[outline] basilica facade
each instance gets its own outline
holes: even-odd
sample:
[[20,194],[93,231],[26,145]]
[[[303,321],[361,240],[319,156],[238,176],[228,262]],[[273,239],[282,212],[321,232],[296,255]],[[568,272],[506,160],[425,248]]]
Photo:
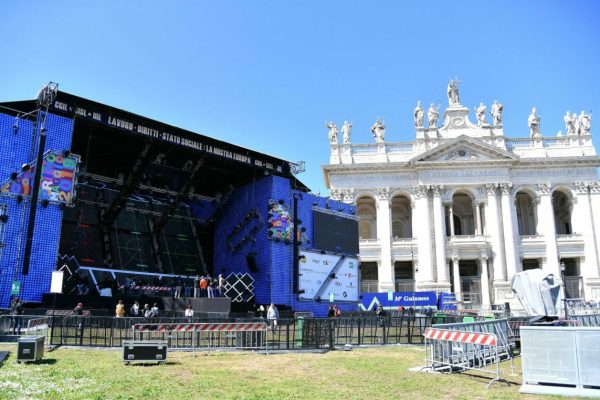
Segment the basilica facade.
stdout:
[[565,114],[566,134],[543,136],[535,107],[528,119],[530,130],[528,137],[505,137],[502,125],[502,105],[496,102],[491,106],[489,117],[485,106],[480,104],[471,123],[469,109],[461,104],[456,81],[448,84],[448,106],[438,122],[440,111],[433,104],[425,111],[419,102],[414,110],[415,140],[411,142],[389,142],[385,140],[385,126],[378,119],[372,128],[374,143],[354,144],[351,140],[351,123],[344,123],[340,141],[335,123],[329,122],[330,162],[323,167],[324,179],[333,199],[356,204],[359,221],[362,291],[438,291],[455,293],[457,300],[473,307],[482,307],[509,302],[512,307],[521,308],[510,285],[511,278],[520,271],[539,267],[565,284],[566,297],[600,300],[600,184],[597,171],[600,163],[591,138],[591,114]]

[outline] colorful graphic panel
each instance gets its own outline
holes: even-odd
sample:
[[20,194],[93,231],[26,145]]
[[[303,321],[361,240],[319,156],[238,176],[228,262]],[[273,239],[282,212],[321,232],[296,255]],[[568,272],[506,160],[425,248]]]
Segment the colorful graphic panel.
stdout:
[[[65,203],[70,206],[74,199],[75,193],[76,175],[78,171],[78,166],[80,158],[78,155],[70,154],[67,157],[60,152],[54,151],[48,151],[44,156],[41,175],[39,197],[40,200],[47,200],[52,203]],[[34,179],[36,165],[19,173],[16,178],[2,187],[1,192],[17,195],[31,196],[32,189],[31,185]]]
[[293,241],[294,227],[292,219],[292,216],[285,205],[280,202],[270,201],[269,203],[268,218],[268,225],[269,227],[267,233],[269,239],[286,241],[290,242]]

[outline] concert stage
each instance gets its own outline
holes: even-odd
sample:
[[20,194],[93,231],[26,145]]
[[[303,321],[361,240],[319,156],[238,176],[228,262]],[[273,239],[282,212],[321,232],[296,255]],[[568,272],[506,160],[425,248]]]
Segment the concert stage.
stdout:
[[[354,206],[314,195],[294,176],[303,170],[303,165],[290,162],[63,92],[59,92],[47,104],[47,110],[35,100],[0,103],[0,147],[6,151],[0,162],[0,221],[0,307],[7,307],[12,292],[31,302],[41,302],[42,294],[50,292],[51,272],[60,269],[65,272],[64,294],[101,293],[131,284],[160,286],[170,292],[179,285],[189,295],[195,275],[224,276],[231,302],[267,304],[273,302],[297,309],[326,313],[327,304],[320,301],[333,297],[342,308],[355,309],[358,298],[358,230]],[[311,281],[302,280],[301,251],[313,251],[315,262],[334,263]],[[346,271],[348,260],[352,260],[353,271]]]

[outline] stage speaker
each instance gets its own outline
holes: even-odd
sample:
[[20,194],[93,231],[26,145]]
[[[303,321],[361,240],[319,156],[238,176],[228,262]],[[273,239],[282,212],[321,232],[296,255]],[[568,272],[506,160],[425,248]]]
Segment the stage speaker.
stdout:
[[147,362],[153,362],[164,363],[167,359],[167,347],[168,349],[167,341],[135,341],[123,341],[123,361],[127,364],[134,361]]
[[246,258],[247,264],[250,271],[253,272],[258,272],[258,267],[255,256],[255,253],[251,253],[246,256]]
[[17,360],[18,363],[25,362],[36,362],[42,359],[44,352],[44,346],[45,336],[23,336],[18,339]]

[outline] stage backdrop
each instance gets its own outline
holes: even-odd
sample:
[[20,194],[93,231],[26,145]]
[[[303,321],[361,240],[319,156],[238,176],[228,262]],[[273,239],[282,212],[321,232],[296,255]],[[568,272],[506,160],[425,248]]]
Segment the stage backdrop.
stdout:
[[359,292],[358,271],[358,259],[334,254],[321,254],[320,252],[306,251],[301,251],[299,258],[299,298],[312,300],[319,294],[318,299],[329,301],[331,298],[334,301],[358,301]]

